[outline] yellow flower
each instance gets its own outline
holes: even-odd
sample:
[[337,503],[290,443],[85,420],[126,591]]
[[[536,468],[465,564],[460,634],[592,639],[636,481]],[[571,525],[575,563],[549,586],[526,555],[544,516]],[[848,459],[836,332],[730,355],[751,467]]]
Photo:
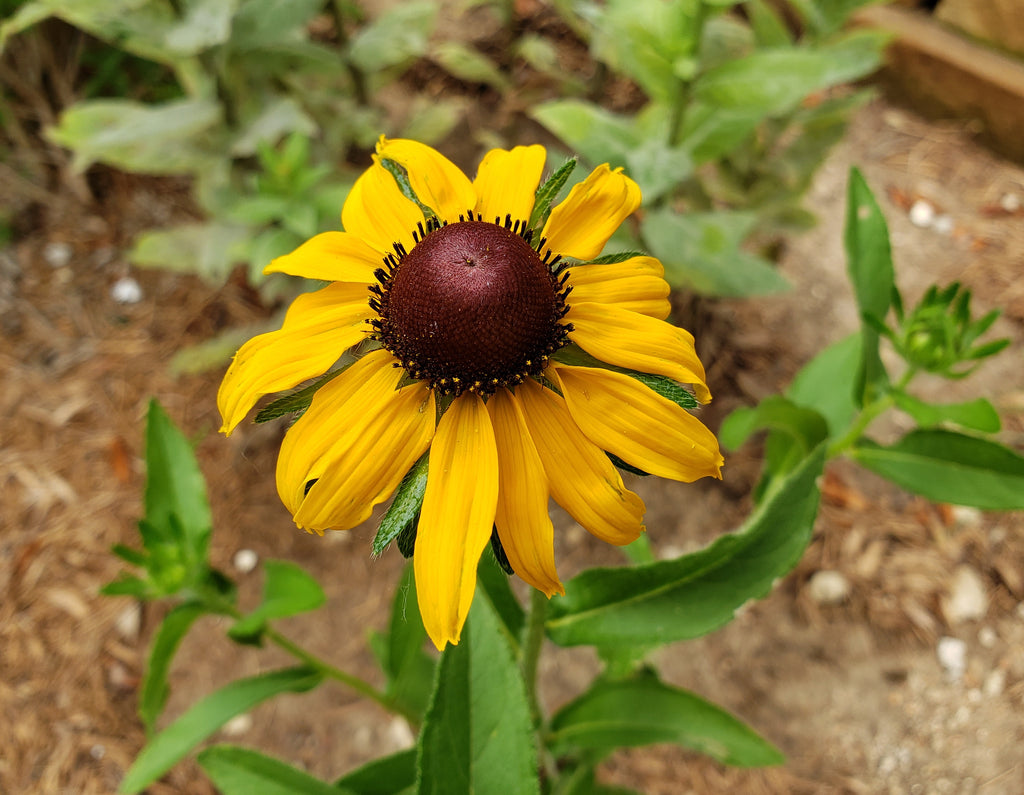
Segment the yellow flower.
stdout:
[[527,229],[547,155],[540,145],[488,152],[472,181],[437,151],[415,141],[380,139],[373,165],[354,184],[341,212],[345,232],[323,232],[267,268],[331,283],[293,301],[281,329],[253,338],[238,351],[218,393],[224,432],[229,434],[262,395],[285,390],[327,372],[347,349],[361,342],[378,345],[319,389],[307,410],[285,435],[277,468],[278,493],[299,527],[318,532],[354,528],[394,493],[404,475],[429,450],[428,476],[415,540],[414,565],[419,605],[428,634],[438,648],[457,643],[473,597],[478,560],[495,527],[511,566],[522,579],[549,596],[564,592],[554,561],[549,494],[590,533],[614,545],[628,544],[643,532],[644,504],[625,484],[606,452],[650,474],[688,482],[719,474],[722,460],[715,437],[697,418],[629,373],[638,372],[688,384],[703,403],[711,398],[691,334],[664,321],[670,309],[661,263],[647,255],[594,264],[611,234],[641,204],[638,186],[619,171],[601,165],[554,207],[540,231]]

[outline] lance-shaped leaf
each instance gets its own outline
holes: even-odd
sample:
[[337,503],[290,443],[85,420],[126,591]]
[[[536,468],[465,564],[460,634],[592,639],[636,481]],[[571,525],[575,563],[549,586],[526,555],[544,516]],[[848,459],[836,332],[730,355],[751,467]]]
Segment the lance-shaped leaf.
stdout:
[[995,442],[946,430],[918,430],[909,433],[892,446],[880,446],[866,440],[852,450],[851,455],[861,465],[910,491],[935,501],[993,510],[1024,510],[1024,458],[1012,450]]
[[271,697],[286,692],[306,692],[322,682],[322,675],[306,667],[296,667],[272,672],[232,682],[193,705],[189,710],[153,738],[142,751],[126,774],[119,791],[123,793],[136,793],[157,780],[194,748],[229,720]]
[[166,615],[160,625],[154,638],[146,670],[140,690],[138,711],[146,727],[147,733],[151,733],[169,695],[168,674],[174,655],[181,641],[196,620],[208,611],[201,603],[189,602],[177,606]]
[[[860,171],[853,168],[849,178],[844,240],[849,277],[854,289],[860,315],[884,320],[888,312],[895,287],[893,266],[887,224],[879,206]],[[879,354],[879,333],[868,321],[862,325],[862,339],[861,360],[854,397],[860,405],[872,398],[889,381]]]
[[607,753],[624,746],[641,746],[656,743],[674,743],[706,754],[725,764],[753,767],[779,764],[784,760],[780,752],[734,716],[688,691],[671,687],[650,675],[624,681],[600,681],[577,699],[564,707],[552,718],[550,743],[556,753],[584,750]]
[[405,707],[418,716],[422,716],[426,709],[433,683],[435,661],[423,650],[427,635],[418,609],[412,565],[407,565],[394,595],[387,633],[374,633],[370,640],[376,657],[388,679],[387,692],[397,703]]
[[420,771],[417,793],[423,795],[538,795],[539,788],[532,722],[521,675],[488,601],[478,597],[474,602],[459,645],[447,647],[439,664],[434,693],[420,737],[418,764]]
[[588,570],[566,584],[566,596],[552,598],[546,627],[550,639],[561,645],[655,645],[700,636],[727,623],[739,607],[749,599],[765,596],[774,581],[794,567],[809,541],[819,499],[816,481],[823,468],[825,451],[821,445],[796,468],[774,481],[757,508],[738,532],[721,537],[701,551],[672,560],[626,568]]
[[921,427],[930,427],[946,423],[950,423],[972,430],[980,431],[984,433],[994,433],[1000,430],[1001,424],[998,413],[988,400],[981,398],[965,402],[944,404],[925,402],[903,392],[896,392],[894,396],[896,406],[911,416]]
[[241,642],[252,642],[258,638],[268,620],[286,617],[313,610],[324,604],[326,597],[317,581],[296,564],[286,561],[267,560],[264,567],[265,575],[263,599],[260,605],[229,629],[229,636]]
[[227,745],[218,745],[205,750],[198,755],[198,762],[222,795],[355,795],[354,791],[338,786],[333,786],[281,761],[249,749]]
[[376,759],[352,771],[337,781],[337,786],[360,795],[406,795],[413,792],[416,781],[416,748],[410,748],[382,758]]

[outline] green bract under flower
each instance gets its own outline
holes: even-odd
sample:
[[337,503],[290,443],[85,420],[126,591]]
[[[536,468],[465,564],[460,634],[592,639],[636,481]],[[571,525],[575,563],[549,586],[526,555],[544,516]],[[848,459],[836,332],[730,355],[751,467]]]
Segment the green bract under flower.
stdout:
[[643,501],[626,487],[607,453],[643,472],[689,482],[705,476],[718,477],[722,463],[717,440],[697,418],[632,374],[654,376],[688,385],[702,402],[711,399],[691,334],[666,322],[669,290],[657,259],[639,255],[593,264],[616,227],[640,205],[639,189],[620,171],[602,165],[552,208],[534,206],[547,154],[538,146],[490,151],[472,181],[438,152],[414,141],[381,139],[373,165],[356,181],[341,213],[345,231],[320,234],[267,268],[331,283],[294,301],[281,329],[252,339],[238,351],[217,397],[228,434],[262,395],[292,388],[327,372],[354,345],[380,345],[319,387],[308,408],[286,435],[277,465],[278,492],[300,527],[310,530],[349,529],[368,519],[375,505],[387,500],[417,461],[430,454],[413,561],[419,606],[429,635],[438,647],[457,642],[473,596],[479,557],[495,529],[513,571],[548,596],[564,591],[555,567],[549,496],[594,535],[613,544],[628,544],[643,532]]

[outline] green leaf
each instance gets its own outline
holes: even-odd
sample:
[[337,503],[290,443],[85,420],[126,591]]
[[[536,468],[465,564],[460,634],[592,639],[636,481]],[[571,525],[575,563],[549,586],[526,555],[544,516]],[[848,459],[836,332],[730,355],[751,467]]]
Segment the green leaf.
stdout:
[[176,100],[159,105],[148,105],[125,99],[105,99],[79,102],[63,113],[57,126],[47,129],[47,137],[53,142],[73,151],[72,169],[80,173],[98,161],[124,170],[150,174],[172,174],[196,172],[208,167],[217,156],[200,145],[200,137],[220,122],[220,109],[216,101],[203,99]]
[[[886,220],[859,169],[853,168],[850,173],[844,239],[849,277],[854,289],[860,314],[884,319],[888,312],[895,287],[894,274]],[[865,322],[862,326],[862,355],[854,397],[860,406],[869,400],[889,381],[878,351],[879,333]]]
[[925,402],[903,392],[895,392],[894,397],[897,407],[911,416],[921,427],[929,427],[949,423],[985,433],[994,433],[1000,430],[1001,426],[999,415],[988,400],[981,398],[966,402],[947,404]]
[[778,750],[729,713],[688,691],[671,687],[649,675],[632,680],[611,682],[601,680],[576,700],[562,708],[552,719],[550,743],[555,754],[579,749],[608,753],[620,747],[634,747],[658,743],[674,743],[706,754],[725,764],[747,767],[755,767],[781,764],[785,759]]
[[136,793],[157,780],[195,747],[229,720],[273,696],[287,692],[305,692],[319,685],[323,677],[305,666],[279,670],[235,681],[205,697],[152,739],[141,752],[123,779],[119,791],[123,793]]
[[908,434],[893,445],[884,447],[866,440],[851,451],[852,457],[864,467],[908,490],[937,502],[957,504],[992,510],[1024,510],[1024,458],[1012,450],[994,442],[946,430],[916,430]]
[[172,527],[172,517],[176,517],[180,524],[185,550],[190,553],[195,565],[205,564],[206,549],[212,521],[204,479],[189,442],[173,423],[155,399],[149,403],[146,434],[146,460],[147,474],[144,498],[146,523],[161,528],[164,536],[169,538],[177,529]]
[[427,638],[418,606],[412,565],[407,565],[394,596],[387,634],[379,638],[381,664],[388,680],[387,691],[398,703],[409,708],[414,714],[422,716],[426,709],[432,687],[435,665],[435,661],[424,651],[424,644]]
[[233,52],[257,51],[264,57],[267,52],[284,43],[305,40],[307,26],[323,8],[323,0],[245,0],[235,17],[232,29],[230,45]]
[[477,573],[479,590],[488,601],[498,618],[512,648],[517,652],[526,618],[525,613],[519,601],[511,589],[510,578],[501,568],[494,555],[485,552],[479,561]]
[[726,447],[734,450],[743,444],[750,435],[759,430],[770,429],[787,434],[800,446],[802,458],[828,437],[827,422],[816,410],[799,407],[781,395],[772,395],[753,408],[740,408],[731,413],[723,423],[719,433],[720,440]]
[[694,83],[694,97],[702,103],[728,109],[741,109],[747,112],[758,112],[771,116],[780,116],[795,110],[803,99],[815,91],[863,77],[878,67],[885,38],[874,32],[861,31],[849,35],[828,45],[817,48],[794,48],[762,49],[744,58],[731,60],[704,73]]
[[493,611],[486,599],[476,598],[459,645],[446,647],[438,667],[434,693],[421,731],[418,755],[419,780],[417,790],[418,795],[538,795],[539,791],[536,753],[532,722],[521,675]]
[[575,168],[577,162],[576,158],[571,158],[561,165],[536,191],[534,205],[528,228],[532,230],[537,230],[538,235],[545,224],[550,213],[550,208]]
[[784,47],[792,44],[792,36],[785,22],[773,6],[765,0],[747,0],[743,3],[758,44],[762,47]]
[[394,499],[382,518],[372,545],[372,554],[378,556],[383,553],[390,543],[402,533],[412,527],[416,521],[420,511],[426,486],[429,457],[429,452],[424,454],[404,477],[396,491]]
[[785,394],[794,403],[805,408],[812,409],[826,418],[831,438],[836,436],[849,426],[857,410],[853,395],[857,368],[861,358],[862,336],[855,333],[823,349],[797,373]]
[[643,139],[632,118],[612,113],[590,102],[574,99],[550,101],[532,109],[530,115],[564,142],[574,151],[579,153],[591,164],[609,163],[613,166],[625,166],[628,151],[643,144]]
[[681,81],[692,77],[700,32],[701,3],[694,0],[608,0],[603,6],[594,28],[592,51],[597,59],[606,63],[615,71],[633,78],[652,99],[662,102],[673,102]]
[[149,735],[154,731],[156,721],[165,706],[169,691],[167,679],[174,655],[181,641],[198,618],[209,611],[200,603],[188,602],[177,606],[166,615],[160,625],[153,640],[148,663],[140,688],[138,711]]
[[654,255],[661,260],[666,270],[666,280],[675,287],[692,289],[704,295],[739,297],[768,294],[788,289],[789,285],[770,262],[741,250],[740,245],[757,220],[752,214],[733,212],[694,213],[679,215],[666,209],[649,212],[641,223],[642,236]]
[[374,760],[347,774],[336,782],[336,786],[343,787],[357,795],[405,795],[412,792],[416,782],[416,748],[410,748],[385,757]]
[[657,645],[706,634],[730,621],[736,609],[750,599],[764,597],[776,579],[784,575],[796,564],[810,539],[819,497],[816,481],[824,466],[823,445],[786,476],[775,481],[757,508],[738,531],[721,537],[704,550],[672,560],[627,568],[587,570],[566,584],[566,596],[551,599],[547,629],[550,639],[561,645]]
[[492,60],[480,52],[458,41],[450,40],[441,42],[432,47],[429,55],[452,75],[461,80],[472,83],[480,83],[492,86],[500,91],[507,91],[512,84],[509,79]]
[[268,94],[258,106],[258,113],[251,118],[246,118],[244,125],[236,134],[230,145],[230,152],[233,157],[248,157],[256,154],[260,145],[266,143],[273,144],[285,135],[298,133],[306,137],[311,137],[317,134],[317,124],[295,99],[289,96],[276,96]]
[[264,566],[265,578],[263,600],[259,606],[241,619],[228,630],[228,635],[235,640],[248,641],[261,633],[267,621],[299,614],[319,608],[326,600],[325,594],[317,581],[296,564],[288,561],[267,560]]
[[877,0],[789,0],[790,5],[796,10],[804,24],[808,26],[815,34],[822,36],[828,35],[840,29],[854,10]]
[[100,589],[100,593],[105,596],[130,596],[140,599],[146,599],[153,598],[154,594],[151,583],[136,576],[122,574],[115,580],[107,584]]
[[211,221],[188,223],[166,229],[152,230],[140,234],[128,256],[131,263],[139,267],[160,269],[197,275],[213,286],[223,285],[234,266],[241,260],[241,248],[251,240],[252,230],[248,226]]
[[241,0],[193,0],[185,5],[183,17],[166,33],[165,42],[169,50],[179,56],[194,56],[207,49],[225,43],[230,38],[232,17],[240,4]]
[[304,412],[310,405],[316,392],[337,376],[347,369],[347,365],[327,373],[308,386],[273,401],[258,412],[255,418],[255,423],[263,423],[289,414]]
[[144,553],[121,544],[114,544],[111,550],[116,556],[133,565],[145,568],[148,558]]
[[283,762],[253,750],[229,745],[217,745],[202,751],[198,756],[198,762],[222,795],[356,795],[352,791],[320,780]]
[[395,5],[373,22],[360,30],[352,39],[349,53],[351,61],[365,73],[373,73],[392,67],[403,65],[427,52],[429,36],[433,29],[438,5],[426,0],[415,0]]

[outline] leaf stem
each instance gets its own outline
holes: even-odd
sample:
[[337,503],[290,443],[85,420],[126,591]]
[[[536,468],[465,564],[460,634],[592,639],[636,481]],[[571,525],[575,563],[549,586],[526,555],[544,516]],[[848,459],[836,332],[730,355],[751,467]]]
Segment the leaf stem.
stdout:
[[[329,679],[339,682],[375,702],[388,711],[403,716],[414,729],[419,723],[420,718],[395,701],[392,697],[376,688],[365,680],[344,671],[307,650],[275,629],[265,625],[262,632],[264,638]],[[242,612],[221,597],[206,596],[207,603],[213,611],[238,619],[243,617]]]

